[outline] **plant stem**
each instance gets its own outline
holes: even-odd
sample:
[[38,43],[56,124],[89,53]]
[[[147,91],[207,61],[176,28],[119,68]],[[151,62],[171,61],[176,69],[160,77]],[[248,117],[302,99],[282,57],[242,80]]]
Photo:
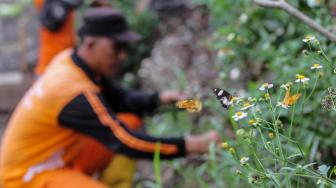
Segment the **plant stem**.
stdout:
[[154,172],[157,186],[159,187],[157,188],[162,188],[161,176],[160,159],[160,143],[157,143],[156,146],[154,156],[154,163],[153,161],[154,168]]
[[305,104],[312,95],[314,92],[316,88],[318,79],[318,75],[316,75],[316,77],[312,91],[310,93],[307,98],[304,98],[303,106]]
[[276,137],[277,143],[280,153],[281,157],[285,160],[282,148],[281,142],[279,136],[279,132],[278,128],[275,124],[275,116],[274,109],[272,103],[271,98],[269,98],[269,102],[272,113],[273,123],[274,128],[276,133]]

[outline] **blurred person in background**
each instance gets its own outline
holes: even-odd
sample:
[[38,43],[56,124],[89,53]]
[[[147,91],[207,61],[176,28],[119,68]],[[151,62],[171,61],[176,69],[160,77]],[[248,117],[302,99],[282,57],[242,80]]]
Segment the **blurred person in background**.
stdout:
[[[80,43],[77,48],[65,50],[54,59],[41,78],[37,80],[23,98],[10,120],[4,135],[0,155],[0,172],[1,184],[4,188],[21,187],[71,188],[76,187],[107,187],[106,185],[90,177],[92,173],[104,168],[111,160],[112,152],[120,153],[135,158],[143,158],[152,159],[157,148],[162,159],[171,159],[185,156],[192,153],[207,153],[210,142],[219,142],[219,136],[217,132],[213,131],[199,135],[169,138],[153,137],[133,130],[143,122],[138,118],[129,118],[128,113],[136,114],[140,117],[151,112],[161,104],[168,104],[182,98],[177,92],[146,93],[122,88],[118,84],[108,81],[105,77],[119,74],[122,63],[127,56],[127,45],[140,39],[139,35],[130,31],[123,15],[118,11],[106,7],[104,8],[92,8],[85,13],[84,24],[80,30]],[[89,137],[99,142],[99,144],[89,144],[83,141],[84,137]],[[112,171],[116,177],[123,169],[119,171]]]
[[[83,4],[83,0],[34,0],[34,3],[37,10],[41,25],[39,32],[39,41],[40,39],[39,49],[38,62],[35,68],[35,74],[38,78],[45,70],[48,65],[55,56],[55,55],[65,49],[74,47],[75,43],[75,10]],[[109,6],[108,0],[93,0],[91,6]]]
[[[38,61],[34,73],[37,78],[41,76],[56,55],[67,48],[71,48],[75,46],[75,10],[84,4],[83,0],[35,0],[35,5],[38,12],[38,15],[41,25],[39,33],[40,41]],[[134,160],[120,155],[115,155],[113,161],[114,162],[107,166],[107,170],[102,172],[103,176],[102,181],[105,183],[117,188],[130,187],[135,169],[136,164]],[[82,165],[87,159],[91,155],[90,151],[86,150],[77,159],[74,165],[76,168],[80,169],[90,175],[94,169],[95,165]],[[83,145],[89,145],[93,148],[101,148],[100,144],[94,139],[87,137],[82,138]],[[108,0],[92,0],[90,7],[109,6]],[[111,175],[110,171],[114,171],[119,169],[121,164],[123,166],[127,163],[127,168],[124,167],[124,171],[117,176]],[[129,113],[128,116],[123,115],[124,119],[137,119],[137,117]]]

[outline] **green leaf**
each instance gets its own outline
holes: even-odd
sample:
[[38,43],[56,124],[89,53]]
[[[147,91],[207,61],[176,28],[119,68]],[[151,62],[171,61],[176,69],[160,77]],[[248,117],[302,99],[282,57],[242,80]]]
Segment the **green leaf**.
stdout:
[[306,169],[311,166],[317,163],[311,163],[309,164],[308,164],[304,166],[303,165],[303,169]]
[[300,153],[295,153],[297,154],[293,154],[287,157],[287,159],[296,158],[294,157],[302,156],[302,154]]
[[279,180],[276,178],[273,171],[269,169],[267,169],[267,172],[266,177],[270,178],[276,185],[276,187],[281,187],[280,184]]
[[315,156],[316,156],[317,151],[319,144],[320,140],[317,136],[317,138],[315,138],[313,145],[311,149],[309,157],[309,161],[313,161]]
[[216,158],[216,144],[213,142],[211,142],[208,149],[209,151],[209,159],[211,160],[215,160]]
[[296,171],[296,169],[289,167],[284,167],[280,169],[282,170],[295,171]]
[[334,166],[332,170],[331,176],[332,174],[336,175],[336,166]]

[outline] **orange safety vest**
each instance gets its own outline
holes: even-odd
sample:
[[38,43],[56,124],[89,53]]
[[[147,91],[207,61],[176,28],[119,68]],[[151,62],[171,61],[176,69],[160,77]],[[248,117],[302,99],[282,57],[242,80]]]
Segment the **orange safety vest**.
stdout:
[[86,76],[84,72],[72,62],[71,56],[72,50],[68,50],[56,56],[52,63],[43,76],[35,82],[33,86],[26,94],[20,102],[10,120],[3,138],[0,154],[0,187],[8,188],[17,187],[34,187],[34,177],[44,172],[59,168],[66,167],[78,153],[82,143],[80,141],[81,135],[73,130],[60,126],[57,119],[60,112],[68,102],[80,93],[87,91],[98,92],[100,89]]
[[[54,57],[60,52],[68,48],[74,47],[75,43],[74,20],[74,10],[69,15],[61,29],[53,33],[41,25],[39,33],[40,46],[38,58],[38,63],[35,69],[35,75],[41,75]],[[35,5],[38,11],[41,9],[45,0],[35,0]]]

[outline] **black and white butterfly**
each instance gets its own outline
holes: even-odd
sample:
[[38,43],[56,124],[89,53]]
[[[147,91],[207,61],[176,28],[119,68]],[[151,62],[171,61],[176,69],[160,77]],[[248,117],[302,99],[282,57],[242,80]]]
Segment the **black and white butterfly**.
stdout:
[[231,106],[232,102],[231,99],[232,101],[233,96],[229,93],[226,91],[222,89],[216,88],[214,88],[213,91],[217,98],[220,102],[222,106],[226,109],[227,109]]

